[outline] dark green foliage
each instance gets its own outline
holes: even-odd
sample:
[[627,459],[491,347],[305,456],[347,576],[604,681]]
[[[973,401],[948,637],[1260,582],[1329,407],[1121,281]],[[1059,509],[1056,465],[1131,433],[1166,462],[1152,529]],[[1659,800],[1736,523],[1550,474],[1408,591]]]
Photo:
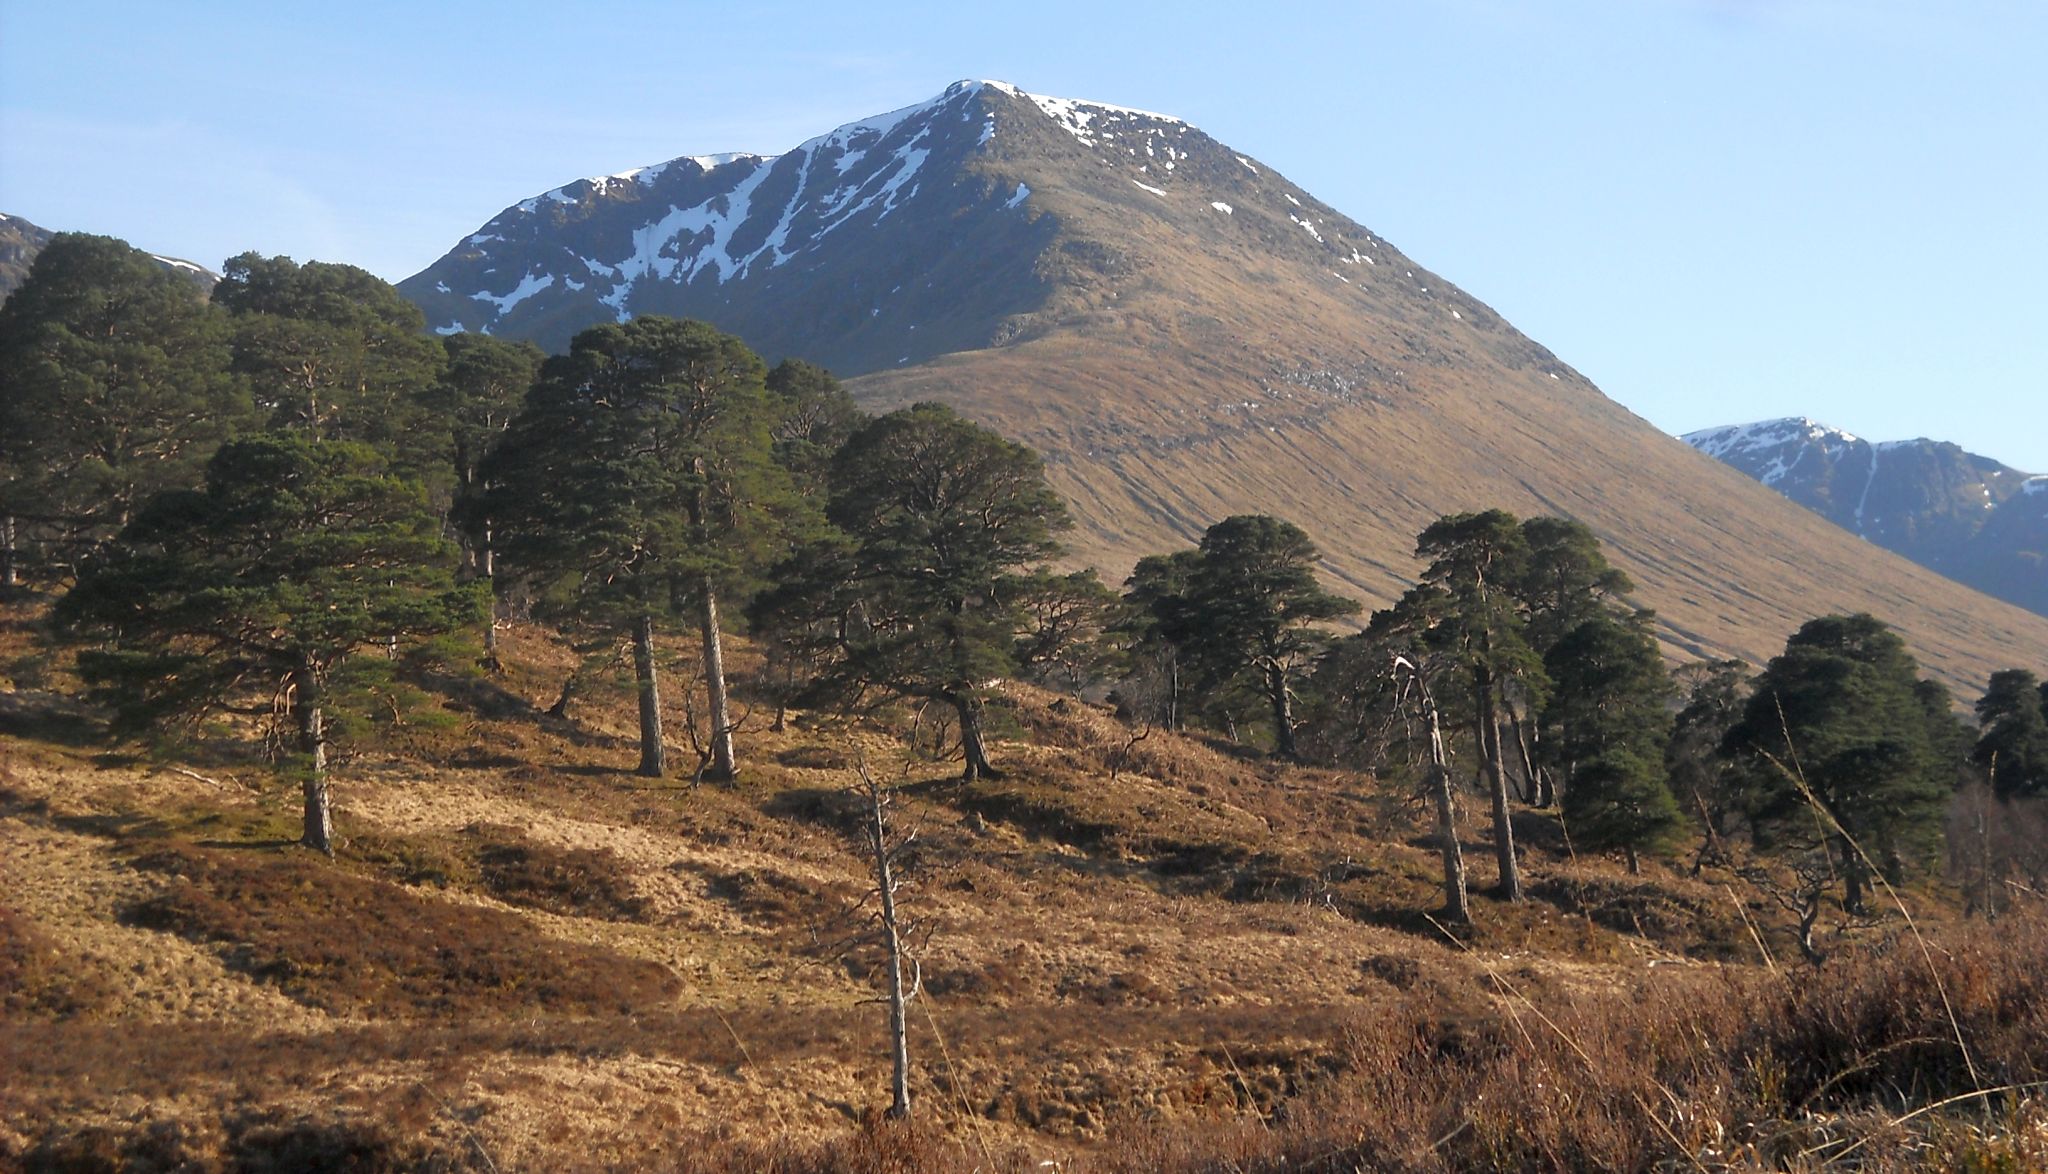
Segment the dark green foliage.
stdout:
[[1015,642],[1027,623],[1015,585],[1021,570],[1057,553],[1056,534],[1070,525],[1064,502],[1045,483],[1042,462],[1031,450],[959,416],[944,405],[924,403],[877,418],[855,433],[831,463],[829,520],[853,539],[847,571],[860,599],[860,622],[848,625],[836,680],[847,689],[869,685],[954,706],[961,726],[967,778],[993,773],[981,744],[981,701],[986,684],[1015,671]]
[[439,473],[445,428],[431,426],[422,398],[431,394],[444,361],[441,345],[425,333],[421,311],[388,284],[357,267],[244,253],[227,261],[212,301],[233,316],[233,370],[245,377],[272,429],[293,431],[312,439],[361,441],[390,453],[401,471],[424,477]]
[[1093,569],[1062,574],[1040,568],[1004,583],[1006,603],[1019,609],[1026,623],[1012,653],[1020,671],[1027,677],[1076,692],[1106,677],[1122,660],[1116,632],[1123,615],[1120,600]]
[[[1940,818],[1954,773],[1929,736],[1933,723],[1916,679],[1917,667],[1898,636],[1873,616],[1827,616],[1806,623],[1762,673],[1740,719],[1724,740],[1724,750],[1741,766],[1750,790],[1750,813],[1761,834],[1776,843],[1813,848],[1831,846],[1840,855],[1849,906],[1860,905],[1865,853],[1889,872],[1931,855],[1940,838]],[[1861,853],[1810,811],[1808,793],[1861,849]]]
[[226,321],[192,285],[140,251],[111,238],[66,233],[57,235],[37,259],[29,280],[0,307],[0,514],[15,518],[21,546],[40,545],[46,561],[63,569],[119,530],[152,492],[195,485],[213,448],[251,418],[247,396],[229,375]]
[[1640,620],[1619,618],[1598,608],[1553,645],[1544,662],[1552,687],[1543,722],[1560,732],[1545,745],[1563,777],[1563,814],[1576,846],[1596,851],[1618,849],[1626,852],[1633,868],[1639,854],[1665,846],[1683,823],[1665,779],[1664,758],[1670,724],[1667,703],[1673,689],[1655,641]]
[[568,354],[548,358],[519,415],[484,465],[488,512],[500,529],[500,553],[514,571],[540,579],[545,609],[613,624],[641,614],[678,613],[703,578],[727,589],[748,583],[768,555],[779,551],[775,512],[788,509],[786,481],[768,460],[774,408],[763,387],[762,363],[738,340],[700,322],[644,317],[579,333]]
[[1625,573],[1610,565],[1591,529],[1572,519],[1540,515],[1523,521],[1521,531],[1527,553],[1515,588],[1527,614],[1527,639],[1536,652],[1545,653],[1582,623],[1594,618],[1614,601],[1633,590],[1633,583]]
[[585,622],[633,626],[642,701],[642,773],[659,776],[664,768],[652,645],[653,620],[691,610],[701,625],[716,774],[729,775],[733,768],[716,602],[720,594],[749,591],[763,568],[786,549],[791,517],[803,507],[772,458],[771,430],[779,411],[763,385],[763,364],[739,340],[700,322],[645,317],[588,329],[577,336],[569,353],[546,361],[523,409],[482,470],[488,489],[480,510],[498,528],[501,551],[511,568],[539,585],[543,610]]
[[868,418],[829,370],[799,359],[785,359],[768,372],[764,384],[777,403],[779,415],[773,431],[776,461],[789,471],[799,490],[808,496],[823,497],[828,490],[827,480],[832,456]]
[[480,492],[478,480],[483,459],[519,411],[545,357],[532,343],[508,341],[478,334],[458,333],[442,339],[445,360],[437,379],[415,396],[445,443],[442,454],[445,468],[453,473],[459,495]]
[[209,706],[243,689],[272,690],[283,676],[309,661],[321,675],[362,647],[392,638],[414,639],[447,630],[477,616],[481,595],[452,581],[452,554],[417,485],[391,475],[384,459],[361,445],[264,436],[224,445],[207,466],[205,489],[157,494],[103,555],[89,562],[55,614],[73,634],[104,646],[81,656],[81,669],[132,722]]
[[1974,710],[1982,731],[1970,752],[1972,762],[1991,773],[1992,784],[2000,799],[2048,794],[2048,696],[2031,671],[2014,669],[1993,673]]
[[1249,678],[1270,706],[1276,754],[1285,758],[1297,757],[1292,697],[1309,664],[1328,640],[1317,624],[1357,613],[1359,604],[1323,590],[1314,573],[1321,554],[1305,532],[1291,523],[1265,515],[1238,515],[1210,526],[1200,543],[1174,633],[1212,687]]
[[1665,758],[1670,788],[1686,815],[1701,820],[1710,843],[1730,832],[1730,820],[1741,811],[1741,795],[1720,748],[1730,728],[1740,719],[1750,685],[1746,664],[1737,660],[1701,662],[1679,670],[1684,701],[1674,720]]

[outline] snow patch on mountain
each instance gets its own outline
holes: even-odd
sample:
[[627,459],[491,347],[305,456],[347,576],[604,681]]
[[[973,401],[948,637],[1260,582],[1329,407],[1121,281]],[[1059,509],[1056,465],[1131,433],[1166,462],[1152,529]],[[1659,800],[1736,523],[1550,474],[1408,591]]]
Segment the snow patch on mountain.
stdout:
[[473,300],[489,303],[496,307],[498,314],[502,315],[532,296],[552,286],[556,280],[552,274],[537,274],[529,273],[510,291],[503,295],[494,295],[484,292],[470,295]]

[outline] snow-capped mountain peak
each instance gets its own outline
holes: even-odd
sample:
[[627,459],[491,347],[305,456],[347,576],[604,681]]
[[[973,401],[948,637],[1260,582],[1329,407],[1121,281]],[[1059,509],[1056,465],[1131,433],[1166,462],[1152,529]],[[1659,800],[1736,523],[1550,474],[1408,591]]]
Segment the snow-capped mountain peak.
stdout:
[[[1049,194],[1081,192],[1130,216],[1185,218],[1262,250],[1311,255],[1330,281],[1348,285],[1394,257],[1377,238],[1179,118],[1120,105],[1032,93],[1006,82],[964,80],[923,101],[841,125],[778,154],[700,154],[571,182],[519,201],[492,218],[434,265],[399,285],[441,334],[467,330],[524,337],[558,348],[583,325],[650,312],[725,319],[729,304],[779,302],[784,310],[846,323],[871,318],[857,356],[822,354],[850,373],[999,342],[1047,287],[1028,272],[1000,286],[986,280],[987,257],[1044,248],[1064,226]],[[892,253],[881,265],[903,271],[878,290],[863,255],[876,247]],[[934,319],[960,317],[962,304],[984,306],[979,322],[939,325]],[[1459,320],[1485,309],[1461,299],[1436,311]],[[1431,296],[1405,263],[1393,278]]]

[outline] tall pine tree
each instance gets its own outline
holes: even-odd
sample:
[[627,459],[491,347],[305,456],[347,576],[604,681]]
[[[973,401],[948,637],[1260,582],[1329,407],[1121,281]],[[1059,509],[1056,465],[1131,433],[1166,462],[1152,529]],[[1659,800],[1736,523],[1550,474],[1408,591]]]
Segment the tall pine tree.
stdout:
[[418,484],[392,476],[383,457],[363,445],[270,435],[232,443],[219,449],[207,467],[204,490],[167,491],[152,498],[106,551],[86,563],[74,588],[59,602],[55,618],[71,634],[100,646],[80,656],[80,671],[132,726],[176,713],[202,711],[243,693],[280,697],[294,724],[303,771],[305,844],[324,852],[333,850],[327,772],[326,689],[336,669],[364,647],[429,636],[475,621],[485,603],[480,589],[454,582],[455,556]]
[[761,570],[786,549],[786,517],[798,507],[786,475],[772,460],[773,405],[763,385],[763,365],[740,341],[703,323],[649,316],[592,328],[576,336],[568,354],[548,359],[520,414],[481,472],[488,485],[483,512],[498,528],[506,561],[542,584],[542,602],[562,614],[630,628],[640,700],[641,774],[658,778],[667,771],[654,643],[657,620],[684,614],[694,616],[701,640],[709,713],[705,777],[730,779],[737,768],[722,652],[721,596],[750,588]]
[[142,502],[157,491],[195,486],[213,449],[251,419],[248,395],[228,373],[227,323],[194,286],[139,250],[111,238],[66,233],[56,235],[38,256],[26,283],[0,306],[0,582],[14,583],[24,548],[35,543],[53,569],[62,570],[126,525]]

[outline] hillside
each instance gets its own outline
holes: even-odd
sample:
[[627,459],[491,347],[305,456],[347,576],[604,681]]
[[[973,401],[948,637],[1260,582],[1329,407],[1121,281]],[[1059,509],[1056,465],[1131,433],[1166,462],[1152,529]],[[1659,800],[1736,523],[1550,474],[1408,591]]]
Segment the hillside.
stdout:
[[[631,776],[631,700],[619,685],[592,688],[565,719],[539,713],[576,657],[534,628],[507,631],[503,678],[425,677],[435,702],[358,739],[338,779],[339,858],[294,848],[295,797],[237,732],[149,755],[105,742],[90,714],[54,699],[17,607],[1,632],[13,678],[0,712],[0,1168],[85,1170],[736,1169],[1104,1170],[1311,1169],[1314,1152],[1380,1168],[1629,1167],[1683,1151],[1750,1169],[1805,1148],[1891,1139],[1874,1154],[2008,1155],[2023,1165],[2048,1149],[2025,1104],[1997,1131],[1927,1116],[1902,1134],[1889,1082],[1955,1073],[1935,988],[1894,918],[1822,917],[1830,983],[1787,984],[1776,968],[1801,965],[1767,869],[1651,867],[1643,878],[1571,853],[1552,814],[1518,814],[1533,900],[1514,907],[1487,898],[1482,804],[1463,803],[1478,926],[1461,942],[1428,919],[1438,895],[1426,813],[1397,781],[1260,762],[1229,747],[1125,727],[1089,705],[1015,684],[1003,690],[1005,780],[959,785],[906,712],[852,727],[804,714],[784,733],[749,729],[745,778],[730,789]],[[886,1077],[873,949],[855,946],[868,878],[850,786],[862,758],[899,787],[896,827],[919,833],[903,896],[924,978],[911,1030],[920,1133],[879,1132]],[[1984,1081],[2040,1078],[2039,921],[2019,908],[1995,937],[1959,926],[1939,884],[1911,896],[1926,931],[1945,935],[1948,985]],[[1780,1066],[1775,1085],[1745,1084],[1757,1064]],[[1652,1129],[1641,1097],[1677,1107]]]
[[2048,477],[2034,477],[1950,443],[1923,439],[1876,443],[1802,417],[1700,430],[1680,438],[1864,539],[1983,592],[2048,616]]
[[[20,217],[0,213],[0,302],[23,284],[36,257],[55,234]],[[220,280],[219,275],[194,262],[151,254],[159,265],[190,280],[202,290],[209,290]]]
[[402,287],[438,330],[487,330],[557,345],[589,323],[647,311],[705,318],[774,358],[793,354],[835,367],[875,407],[940,398],[1040,450],[1076,513],[1075,555],[1118,579],[1140,555],[1188,544],[1211,522],[1235,512],[1270,512],[1302,521],[1327,554],[1329,575],[1370,604],[1388,603],[1413,577],[1412,535],[1440,513],[1497,506],[1582,519],[1640,584],[1675,655],[1767,659],[1802,620],[1820,612],[1869,610],[1904,630],[1920,659],[1967,693],[1996,668],[2048,658],[2048,621],[1986,598],[1859,541],[1650,427],[1482,304],[1261,162],[1170,116],[1025,93],[1000,83],[960,83],[928,102],[842,127],[779,156],[700,156],[565,186],[510,207]]

